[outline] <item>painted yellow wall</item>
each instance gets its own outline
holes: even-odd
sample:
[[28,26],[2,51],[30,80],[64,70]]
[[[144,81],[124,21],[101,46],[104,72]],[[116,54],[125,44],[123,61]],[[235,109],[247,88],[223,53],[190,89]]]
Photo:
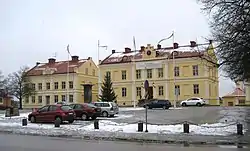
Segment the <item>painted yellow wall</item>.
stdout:
[[[51,74],[53,75],[32,76],[29,77],[30,81],[35,84],[36,88],[36,90],[35,103],[32,103],[32,96],[28,97],[29,101],[27,104],[26,99],[25,97],[23,100],[23,108],[37,108],[46,105],[46,101],[45,97],[50,95],[50,104],[54,104],[54,95],[58,95],[58,101],[61,102],[62,100],[62,95],[67,95],[67,88],[69,85],[67,81],[67,74]],[[83,88],[82,84],[92,84],[94,85],[92,91],[92,100],[96,100],[97,92],[97,79],[98,81],[97,72],[97,67],[92,60],[89,60],[77,69],[75,69],[76,73],[70,73],[68,77],[69,81],[73,81],[73,89],[69,89],[69,95],[73,95],[74,101],[76,102],[83,103],[84,101],[84,97]],[[43,88],[41,89],[43,90],[38,90],[38,83],[42,83]],[[62,81],[66,82],[66,89],[62,89]],[[54,82],[58,82],[58,90],[54,89]],[[49,82],[50,84],[50,90],[46,90],[46,83]],[[42,96],[42,103],[38,103],[38,96]],[[87,67],[88,73],[85,72]],[[95,72],[91,71],[95,70]]]
[[243,96],[237,97],[231,96],[233,97],[222,97],[223,101],[223,104],[221,105],[225,106],[229,106],[230,101],[233,105],[233,106],[238,105],[248,105],[246,103],[244,104],[240,104],[238,103],[238,99],[241,100],[245,100],[245,97]]

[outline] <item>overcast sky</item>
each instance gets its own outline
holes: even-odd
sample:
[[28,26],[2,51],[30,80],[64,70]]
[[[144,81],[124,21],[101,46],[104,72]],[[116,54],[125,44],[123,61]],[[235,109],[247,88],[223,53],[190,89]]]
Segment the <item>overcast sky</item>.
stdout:
[[[0,65],[0,69],[6,75],[11,72],[18,70],[22,65],[34,66],[37,61],[46,62],[49,57],[53,57],[56,52],[56,60],[67,60],[67,55],[66,46],[70,44],[70,50],[72,55],[78,55],[82,58],[86,58],[90,56],[97,62],[97,42],[99,38],[101,45],[108,45],[108,50],[101,50],[101,59],[110,54],[112,49],[121,51],[126,47],[133,47],[132,39],[135,35],[137,47],[150,43],[155,45],[161,38],[169,36],[174,29],[175,33],[175,39],[180,45],[189,43],[189,41],[198,39],[198,43],[204,42],[204,37],[209,36],[209,30],[207,18],[200,12],[200,7],[195,0],[96,0],[0,0],[0,50],[1,54]],[[234,85],[230,80],[220,77],[220,95],[224,95],[233,89]],[[167,40],[163,45],[170,46],[172,42]]]

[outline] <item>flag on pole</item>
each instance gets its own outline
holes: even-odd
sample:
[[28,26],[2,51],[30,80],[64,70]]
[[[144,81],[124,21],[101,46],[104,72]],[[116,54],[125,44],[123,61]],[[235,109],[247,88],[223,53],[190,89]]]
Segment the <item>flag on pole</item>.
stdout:
[[172,34],[168,37],[160,40],[158,43],[159,44],[163,41],[167,40],[173,37],[174,36],[174,32],[172,32]]

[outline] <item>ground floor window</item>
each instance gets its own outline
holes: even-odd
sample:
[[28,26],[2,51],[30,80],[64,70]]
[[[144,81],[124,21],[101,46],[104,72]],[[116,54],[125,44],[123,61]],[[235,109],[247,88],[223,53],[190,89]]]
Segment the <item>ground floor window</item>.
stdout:
[[126,88],[122,88],[122,97],[126,97],[127,95],[126,91],[127,89]]

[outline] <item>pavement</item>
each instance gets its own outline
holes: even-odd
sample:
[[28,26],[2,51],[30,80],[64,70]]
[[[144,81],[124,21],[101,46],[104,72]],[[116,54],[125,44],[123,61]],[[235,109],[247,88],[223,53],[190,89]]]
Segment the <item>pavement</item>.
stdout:
[[153,151],[151,150],[164,151],[168,150],[171,151],[201,151],[199,150],[208,151],[249,151],[250,148],[247,146],[220,146],[222,145],[209,146],[189,145],[191,146],[183,145],[173,145],[165,144],[143,143],[122,142],[110,141],[98,141],[92,140],[90,141],[74,139],[64,138],[57,138],[37,136],[16,135],[4,134],[0,134],[0,150],[3,151],[70,151],[68,150],[77,151],[119,151],[125,151],[129,150],[140,151]]

